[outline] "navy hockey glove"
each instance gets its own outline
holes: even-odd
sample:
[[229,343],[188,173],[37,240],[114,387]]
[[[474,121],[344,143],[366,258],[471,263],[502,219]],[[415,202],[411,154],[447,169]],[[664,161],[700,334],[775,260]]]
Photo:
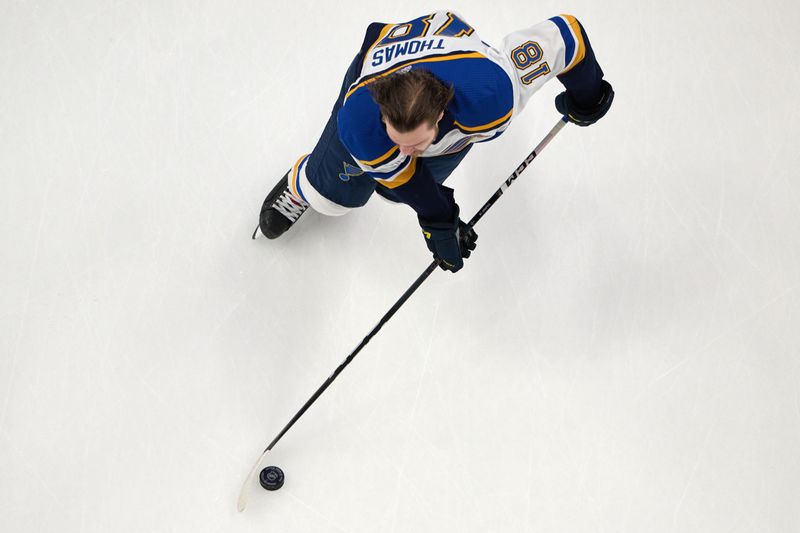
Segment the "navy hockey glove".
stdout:
[[442,269],[456,272],[463,267],[463,259],[468,258],[476,247],[477,233],[465,223],[459,219],[459,209],[456,204],[452,222],[433,222],[419,218],[419,222],[422,229],[426,244],[433,254],[434,258],[440,261],[439,265]]
[[571,122],[579,126],[588,126],[593,124],[603,117],[609,109],[613,101],[614,93],[612,86],[606,81],[602,79],[601,84],[602,93],[598,102],[593,106],[587,108],[579,106],[566,90],[555,97],[555,105],[557,109],[561,114],[566,116]]

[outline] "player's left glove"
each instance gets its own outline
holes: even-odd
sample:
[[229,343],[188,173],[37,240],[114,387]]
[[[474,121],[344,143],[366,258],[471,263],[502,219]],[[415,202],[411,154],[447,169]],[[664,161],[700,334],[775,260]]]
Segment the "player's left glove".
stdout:
[[459,218],[459,209],[456,204],[452,221],[442,222],[427,221],[419,217],[419,222],[428,247],[435,259],[439,260],[439,267],[455,273],[463,267],[463,259],[468,258],[476,247],[477,233]]
[[606,81],[602,79],[601,84],[602,93],[598,102],[593,106],[587,108],[579,106],[566,90],[555,97],[555,105],[557,109],[561,114],[566,116],[571,122],[579,126],[588,126],[593,124],[602,118],[608,111],[613,101],[614,93],[612,86]]

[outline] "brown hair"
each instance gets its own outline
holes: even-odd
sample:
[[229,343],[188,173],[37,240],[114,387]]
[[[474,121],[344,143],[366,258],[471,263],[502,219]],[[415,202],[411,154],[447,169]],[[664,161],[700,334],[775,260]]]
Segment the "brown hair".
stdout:
[[384,118],[399,132],[403,133],[412,131],[425,122],[432,126],[437,122],[440,113],[444,111],[447,105],[454,96],[454,89],[450,86],[446,85],[426,69],[415,69],[404,72],[397,72],[387,76],[378,78],[368,86],[372,98],[377,103]]

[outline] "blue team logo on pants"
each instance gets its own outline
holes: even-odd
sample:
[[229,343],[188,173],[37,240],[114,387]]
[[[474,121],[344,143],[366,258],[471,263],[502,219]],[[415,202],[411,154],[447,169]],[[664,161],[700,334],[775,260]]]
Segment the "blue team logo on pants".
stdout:
[[343,166],[344,172],[339,174],[339,178],[343,181],[349,181],[351,177],[360,176],[365,172],[359,167],[343,162]]

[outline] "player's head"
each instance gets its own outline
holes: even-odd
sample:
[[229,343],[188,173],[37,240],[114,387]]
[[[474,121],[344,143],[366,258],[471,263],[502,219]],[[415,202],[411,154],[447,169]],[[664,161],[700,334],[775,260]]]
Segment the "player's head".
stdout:
[[443,116],[444,111],[454,94],[453,88],[446,85],[425,69],[416,69],[403,72],[399,72],[379,79],[369,85],[371,96],[379,106],[390,139],[397,144],[404,155],[411,155],[422,152],[434,141],[438,131],[438,123]]

